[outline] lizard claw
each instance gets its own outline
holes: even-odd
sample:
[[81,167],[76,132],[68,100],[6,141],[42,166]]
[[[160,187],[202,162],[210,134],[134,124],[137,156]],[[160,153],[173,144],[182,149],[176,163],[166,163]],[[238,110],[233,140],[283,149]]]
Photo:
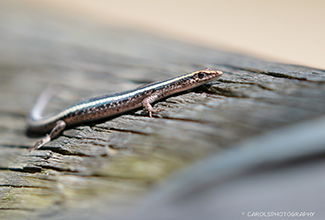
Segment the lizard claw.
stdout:
[[30,148],[29,151],[30,152],[36,149],[38,149],[45,145],[47,143],[51,141],[50,135],[48,134],[46,134],[46,136],[35,144],[34,147]]

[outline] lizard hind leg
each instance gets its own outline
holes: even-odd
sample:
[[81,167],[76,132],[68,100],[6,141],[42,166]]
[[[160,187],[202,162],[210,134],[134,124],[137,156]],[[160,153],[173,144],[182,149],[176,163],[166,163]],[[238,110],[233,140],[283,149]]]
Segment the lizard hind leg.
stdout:
[[52,130],[51,130],[50,134],[46,134],[46,136],[37,142],[36,143],[34,146],[35,147],[30,148],[29,151],[30,152],[32,151],[40,148],[57,136],[66,126],[66,125],[65,121],[61,120],[60,120],[56,122],[56,124]]

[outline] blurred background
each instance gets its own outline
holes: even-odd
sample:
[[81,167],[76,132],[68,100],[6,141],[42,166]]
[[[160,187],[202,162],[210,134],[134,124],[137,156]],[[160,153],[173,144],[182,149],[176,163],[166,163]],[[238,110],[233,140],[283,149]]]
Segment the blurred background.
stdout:
[[[32,7],[41,11],[52,10],[69,16],[86,18],[92,21],[141,30],[161,36],[214,48],[224,49],[239,53],[243,53],[279,62],[290,63],[325,69],[325,40],[325,12],[325,2],[320,0],[307,1],[303,0],[225,0],[158,0],[154,1],[144,0],[67,0],[63,1],[51,0],[32,0],[26,1],[12,0],[9,4],[17,4],[21,7]],[[5,4],[10,1],[0,0]]]

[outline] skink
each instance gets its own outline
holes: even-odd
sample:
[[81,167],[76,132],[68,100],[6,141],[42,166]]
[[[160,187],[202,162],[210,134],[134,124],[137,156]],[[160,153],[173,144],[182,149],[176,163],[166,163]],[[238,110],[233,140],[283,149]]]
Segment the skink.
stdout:
[[167,96],[193,88],[199,86],[215,79],[221,76],[222,72],[209,69],[205,69],[180,76],[144,85],[134,89],[123,92],[98,96],[87,99],[77,103],[52,116],[44,118],[41,115],[49,99],[46,95],[41,95],[38,99],[31,113],[28,123],[30,131],[44,133],[51,132],[33,146],[30,151],[37,149],[49,142],[68,126],[101,119],[119,114],[143,106],[148,112],[150,117],[152,117],[152,113],[157,113],[160,109],[154,109],[151,104],[152,103]]

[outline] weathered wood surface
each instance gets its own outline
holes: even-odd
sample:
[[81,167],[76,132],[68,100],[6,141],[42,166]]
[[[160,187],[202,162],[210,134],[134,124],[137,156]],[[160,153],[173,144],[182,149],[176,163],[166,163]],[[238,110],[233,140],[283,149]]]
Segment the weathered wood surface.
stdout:
[[[209,154],[223,151],[233,144],[254,136],[300,121],[316,117],[325,114],[325,71],[306,67],[275,63],[244,56],[182,43],[139,32],[100,25],[89,22],[85,19],[60,16],[52,12],[26,11],[1,5],[0,14],[0,153],[0,218],[48,218],[57,219],[66,218],[85,219],[90,216],[94,219],[103,217],[120,219],[125,217],[129,211],[148,191],[153,186],[172,173]],[[133,88],[143,83],[156,81],[207,67],[221,70],[225,72],[221,79],[203,87],[159,101],[156,105],[164,109],[156,118],[148,118],[144,111],[140,110],[96,123],[78,126],[64,131],[63,135],[39,150],[29,153],[27,149],[41,137],[26,134],[26,119],[39,94],[50,82],[61,86],[61,90],[48,107],[47,115],[58,111],[82,98],[103,93],[120,91]]]

